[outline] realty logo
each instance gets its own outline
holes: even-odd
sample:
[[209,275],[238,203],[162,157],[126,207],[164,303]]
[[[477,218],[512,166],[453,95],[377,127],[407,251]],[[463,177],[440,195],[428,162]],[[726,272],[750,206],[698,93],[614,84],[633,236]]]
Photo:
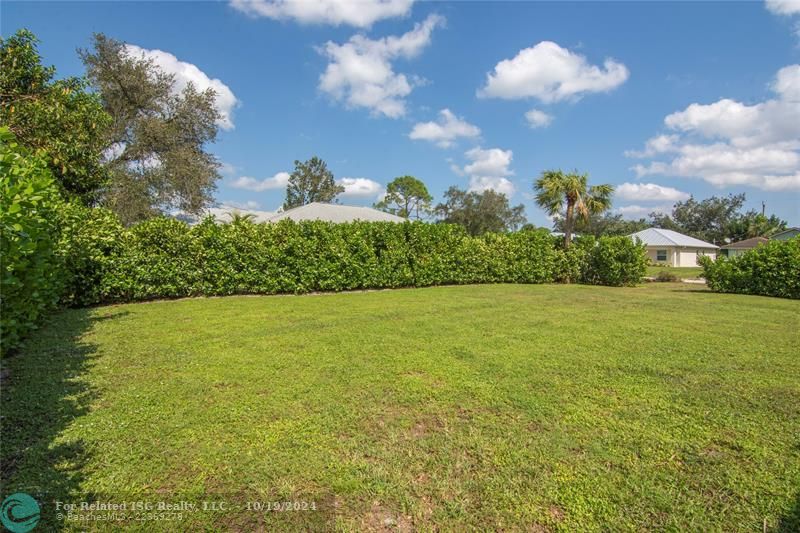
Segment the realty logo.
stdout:
[[7,529],[13,533],[25,533],[32,530],[38,524],[40,517],[40,509],[39,505],[35,499],[29,495],[24,493],[16,493],[7,497],[2,503],[0,507],[0,521]]

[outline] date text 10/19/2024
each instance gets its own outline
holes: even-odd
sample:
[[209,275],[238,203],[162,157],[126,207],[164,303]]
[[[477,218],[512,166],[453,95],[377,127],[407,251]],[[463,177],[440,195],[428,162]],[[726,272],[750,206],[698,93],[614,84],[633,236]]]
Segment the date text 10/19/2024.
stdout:
[[82,511],[172,511],[184,512],[207,511],[222,511],[239,510],[261,512],[317,511],[317,505],[316,501],[294,500],[277,500],[275,501],[249,501],[242,504],[234,504],[224,501],[212,501],[190,502],[186,501],[170,502],[160,501],[156,502],[146,501],[100,502],[101,501],[72,503],[56,501],[55,506],[57,511],[71,512]]

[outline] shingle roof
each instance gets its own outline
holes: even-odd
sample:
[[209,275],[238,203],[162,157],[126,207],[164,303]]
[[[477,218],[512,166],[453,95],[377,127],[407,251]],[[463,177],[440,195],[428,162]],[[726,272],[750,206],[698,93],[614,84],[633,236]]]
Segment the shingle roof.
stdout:
[[750,249],[754,248],[760,244],[769,242],[769,239],[762,237],[756,237],[736,242],[721,246],[722,249]]
[[308,204],[279,213],[269,218],[267,222],[275,222],[287,219],[299,221],[319,220],[340,223],[356,221],[374,221],[405,222],[404,218],[388,213],[367,207],[351,206],[316,202]]
[[671,230],[656,228],[649,228],[630,235],[628,237],[640,239],[646,246],[674,246],[698,248],[719,248],[715,245]]

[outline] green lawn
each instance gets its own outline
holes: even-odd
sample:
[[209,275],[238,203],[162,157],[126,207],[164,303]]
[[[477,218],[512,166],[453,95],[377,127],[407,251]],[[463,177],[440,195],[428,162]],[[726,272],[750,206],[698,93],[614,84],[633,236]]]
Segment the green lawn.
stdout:
[[[320,295],[187,299],[64,311],[37,333],[20,354],[3,362],[8,374],[2,392],[3,494],[24,490],[43,500],[42,531],[59,526],[53,501],[225,501],[225,510],[185,511],[180,522],[125,522],[133,530],[277,530],[476,529],[588,531],[592,530],[755,531],[797,531],[800,526],[800,301],[710,293],[696,286],[654,283],[635,288],[543,285],[487,285]],[[259,512],[246,510],[246,501],[307,501],[316,511]],[[120,524],[68,523],[67,529],[112,530]]]
[[702,267],[681,267],[659,266],[648,266],[646,276],[656,277],[660,272],[665,271],[671,272],[681,279],[696,278],[702,277],[703,270]]

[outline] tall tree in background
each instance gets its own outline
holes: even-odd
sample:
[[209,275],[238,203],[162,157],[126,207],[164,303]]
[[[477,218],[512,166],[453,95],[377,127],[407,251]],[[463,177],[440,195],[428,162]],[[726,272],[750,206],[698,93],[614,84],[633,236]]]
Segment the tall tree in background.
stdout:
[[107,182],[108,174],[102,163],[102,156],[111,119],[104,111],[98,96],[87,91],[86,79],[73,77],[55,80],[55,68],[42,66],[35,36],[27,30],[20,30],[7,39],[0,38],[0,121],[14,133],[19,144],[28,148],[44,159],[66,197],[78,198],[88,205],[97,201],[99,191]]
[[421,219],[431,211],[431,203],[433,199],[424,183],[420,180],[412,176],[406,175],[394,179],[388,184],[385,197],[379,202],[375,204],[375,208],[409,219],[410,218]]
[[586,220],[593,214],[598,214],[608,210],[611,205],[611,197],[613,193],[613,187],[607,184],[592,186],[588,186],[588,174],[566,173],[551,170],[543,172],[539,179],[534,183],[537,204],[548,212],[552,216],[560,215],[564,217],[565,248],[570,246],[576,218]]
[[[585,235],[601,236],[628,235],[650,227],[651,225],[648,221],[643,218],[636,220],[625,220],[621,214],[612,214],[607,212],[602,214],[597,213],[591,214],[586,219],[578,217],[572,229],[576,234]],[[565,218],[559,215],[554,218],[553,229],[566,234],[566,223]]]
[[103,194],[103,203],[115,211],[124,223],[128,224],[175,208],[196,215],[213,202],[215,183],[220,178],[217,159],[205,149],[217,139],[219,113],[215,106],[215,92],[210,89],[200,92],[191,83],[178,93],[174,76],[164,72],[151,60],[132,55],[121,42],[96,33],[92,49],[79,52],[86,67],[89,80],[99,93],[104,109],[112,118],[105,154],[106,162],[111,178]]
[[725,197],[713,196],[698,202],[693,196],[685,201],[675,203],[671,214],[651,213],[650,220],[654,226],[673,230],[690,235],[702,240],[720,245],[725,243],[727,238],[731,242],[757,236],[768,236],[786,227],[786,222],[775,216],[767,217],[753,210],[742,214],[742,209],[747,197],[742,193]]
[[283,206],[285,210],[316,202],[331,202],[346,189],[336,183],[333,174],[327,167],[326,163],[315,155],[312,158],[304,162],[298,160],[294,161],[295,169],[290,176],[286,191],[286,198]]
[[469,192],[452,185],[444,194],[445,201],[436,206],[435,210],[442,222],[458,224],[463,226],[471,236],[480,235],[487,232],[503,232],[515,230],[526,222],[523,204],[511,208],[507,196],[490,189],[480,192]]

